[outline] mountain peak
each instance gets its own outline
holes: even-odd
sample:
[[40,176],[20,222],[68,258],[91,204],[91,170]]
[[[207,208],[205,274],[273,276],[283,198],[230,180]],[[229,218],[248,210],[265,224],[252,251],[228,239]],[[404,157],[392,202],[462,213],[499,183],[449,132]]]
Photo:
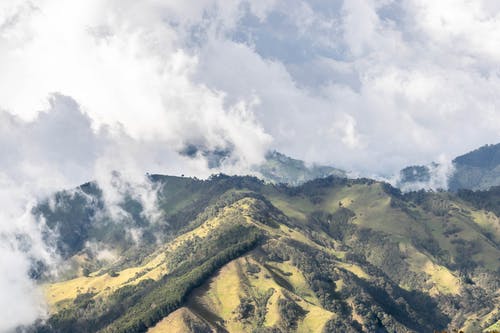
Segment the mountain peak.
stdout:
[[491,144],[485,145],[481,147],[463,155],[456,157],[452,162],[458,165],[491,169],[497,167],[500,163],[500,143],[498,144]]

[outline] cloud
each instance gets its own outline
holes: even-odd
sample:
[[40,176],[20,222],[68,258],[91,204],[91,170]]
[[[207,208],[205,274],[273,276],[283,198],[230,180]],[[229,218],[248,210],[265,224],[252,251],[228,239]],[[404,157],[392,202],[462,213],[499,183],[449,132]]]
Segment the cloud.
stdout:
[[[72,97],[92,122],[93,129],[108,125],[111,131],[119,129],[135,140],[154,140],[166,142],[174,150],[181,151],[188,145],[199,146],[206,150],[232,150],[234,160],[244,160],[245,164],[258,163],[269,146],[311,161],[333,164],[363,173],[391,173],[406,165],[437,159],[443,153],[452,156],[488,142],[495,142],[499,132],[497,106],[498,75],[495,69],[499,59],[494,35],[498,27],[498,6],[489,1],[472,2],[378,1],[373,0],[333,1],[327,4],[315,1],[224,2],[209,0],[193,4],[165,1],[147,1],[140,4],[129,1],[115,2],[83,1],[71,5],[55,0],[45,0],[35,5],[27,1],[16,1],[4,6],[0,37],[2,79],[0,83],[0,107],[24,119],[34,119],[39,111],[47,108],[47,94],[56,92]],[[346,141],[346,130],[351,132],[351,139]],[[345,129],[335,130],[343,121]]]
[[3,312],[1,316],[0,331],[5,332],[18,326],[18,325],[27,324],[37,319],[46,315],[45,306],[41,292],[33,281],[26,277],[31,266],[31,262],[27,258],[24,252],[16,249],[9,245],[2,244],[0,247],[0,266],[2,269],[2,275],[0,278],[0,285],[2,292],[2,297],[0,301],[0,308]]
[[58,256],[54,252],[52,247],[42,236],[42,231],[44,227],[43,221],[37,222],[31,214],[31,208],[34,202],[29,190],[10,179],[4,174],[0,172],[0,201],[2,205],[0,212],[0,290],[2,296],[0,302],[0,332],[6,332],[19,325],[27,324],[38,318],[46,317],[46,307],[41,291],[36,284],[29,276],[34,274],[33,269],[38,262],[44,262],[49,271],[58,260]]
[[[406,165],[438,160],[442,154],[454,156],[489,142],[496,142],[500,131],[498,107],[498,74],[496,68],[500,59],[495,53],[496,47],[490,41],[497,26],[498,8],[487,2],[453,2],[453,10],[450,2],[384,1],[334,1],[328,4],[319,4],[314,1],[276,2],[265,17],[257,19],[248,12],[231,33],[210,35],[200,49],[200,61],[195,78],[209,86],[226,92],[229,98],[256,95],[261,101],[254,111],[257,119],[274,139],[273,147],[303,159],[332,164],[367,175],[394,173]],[[449,17],[451,27],[430,24],[427,15]],[[465,27],[459,26],[461,14],[466,16]],[[346,139],[349,130],[358,142]],[[302,16],[296,15],[300,7]]]
[[452,162],[452,160],[443,155],[437,161],[423,166],[411,166],[404,169],[393,177],[389,179],[382,179],[401,189],[404,192],[424,190],[444,190],[448,189],[449,180],[455,171],[455,167]]
[[[224,94],[200,84],[193,84],[189,77],[198,64],[197,56],[189,53],[182,48],[186,42],[183,38],[195,24],[201,24],[203,16],[215,4],[207,0],[206,6],[173,4],[148,1],[143,5],[138,5],[131,1],[112,1],[104,3],[100,1],[82,1],[72,4],[58,0],[48,0],[30,9],[24,20],[16,20],[0,35],[1,45],[0,68],[3,74],[0,83],[0,107],[26,120],[34,119],[39,111],[47,108],[46,98],[48,94],[55,93],[71,96],[96,127],[109,126],[112,132],[120,124],[120,129],[135,140],[162,140],[171,145],[173,149],[181,149],[185,142],[200,142],[212,149],[232,142],[239,149],[247,149],[238,145],[242,142],[240,132],[263,154],[269,140],[246,112],[245,107],[251,100],[236,101],[231,105],[225,105]],[[227,25],[233,17],[231,6],[217,6],[217,13]],[[255,153],[244,156],[255,157]],[[114,10],[119,6],[121,11]]]

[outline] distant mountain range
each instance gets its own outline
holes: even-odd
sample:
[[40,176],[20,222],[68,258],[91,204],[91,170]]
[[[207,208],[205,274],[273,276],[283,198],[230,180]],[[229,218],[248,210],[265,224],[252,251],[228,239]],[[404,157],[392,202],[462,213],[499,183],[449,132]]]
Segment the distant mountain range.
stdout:
[[[263,163],[254,167],[253,172],[260,178],[268,182],[278,184],[299,185],[310,180],[332,176],[341,177],[343,178],[347,176],[346,172],[340,169],[331,166],[317,165],[318,164],[307,165],[304,161],[292,158],[276,151],[269,151],[266,155]],[[202,145],[189,144],[179,151],[181,155],[192,158],[202,156],[206,160],[208,168],[213,169],[219,168],[226,161],[231,160],[232,148],[220,149],[209,149]]]
[[292,185],[298,185],[314,179],[332,176],[344,178],[347,177],[346,171],[330,166],[313,165],[307,166],[304,161],[294,159],[276,151],[267,153],[265,162],[257,167],[256,170],[264,180],[278,184],[280,183]]
[[[410,189],[414,188],[423,187],[427,184],[439,182],[451,191],[457,191],[461,189],[480,190],[486,190],[492,187],[500,185],[500,144],[486,145],[461,156],[455,158],[452,162],[452,170],[441,170],[443,166],[437,163],[432,163],[428,165],[411,166],[401,170],[399,184],[398,182],[397,187]],[[444,183],[437,178],[447,177]],[[450,172],[446,175],[443,175],[447,172]]]
[[[486,145],[475,150],[455,158],[449,166],[433,162],[427,165],[410,166],[401,170],[395,186],[405,191],[423,189],[446,189],[455,192],[461,189],[478,190],[486,190],[495,186],[500,186],[500,144]],[[343,178],[347,177],[347,172],[331,166],[317,165],[307,166],[303,161],[291,158],[274,150],[266,155],[266,161],[255,169],[262,179],[274,183],[282,183],[297,186],[310,180],[332,176]]]

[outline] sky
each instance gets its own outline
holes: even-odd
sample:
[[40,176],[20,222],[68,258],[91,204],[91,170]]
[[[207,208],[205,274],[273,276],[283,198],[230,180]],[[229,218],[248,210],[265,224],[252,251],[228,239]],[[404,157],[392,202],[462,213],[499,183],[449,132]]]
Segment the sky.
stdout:
[[[408,165],[447,160],[483,145],[500,142],[500,2],[493,0],[351,0],[347,1],[295,0],[206,0],[190,1],[168,0],[0,0],[0,240],[0,293],[7,295],[0,300],[0,332],[42,316],[44,309],[34,285],[25,275],[32,257],[56,263],[57,255],[40,240],[39,225],[29,213],[30,207],[40,198],[62,188],[70,188],[94,178],[105,183],[111,170],[118,170],[134,183],[141,183],[145,172],[205,177],[214,172],[247,173],[263,160],[267,151],[276,150],[309,163],[329,164],[363,176],[391,175]],[[208,169],[207,156],[222,151],[228,155],[218,169]],[[30,235],[31,249],[22,248],[14,235]],[[185,154],[189,147],[198,147],[196,154]]]

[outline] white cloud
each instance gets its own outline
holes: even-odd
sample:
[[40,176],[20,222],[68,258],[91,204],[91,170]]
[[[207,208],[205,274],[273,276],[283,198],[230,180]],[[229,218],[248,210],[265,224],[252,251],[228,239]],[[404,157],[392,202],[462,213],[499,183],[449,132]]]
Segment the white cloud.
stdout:
[[41,292],[37,287],[34,282],[26,277],[31,264],[24,253],[16,249],[2,244],[0,247],[0,266],[2,269],[2,274],[0,278],[0,285],[2,288],[2,296],[0,300],[0,308],[3,312],[1,316],[0,331],[5,332],[21,324],[26,324],[46,315],[44,303]]
[[335,136],[337,131],[341,131],[341,142],[350,148],[361,148],[362,142],[361,144],[361,139],[359,135],[356,130],[356,122],[354,118],[346,114],[343,118],[334,123],[333,131]]
[[[134,139],[163,141],[177,151],[186,142],[194,142],[214,149],[237,143],[236,150],[249,163],[258,162],[271,141],[267,133],[273,137],[274,146],[296,156],[364,172],[394,171],[406,164],[434,159],[444,152],[453,155],[487,142],[495,142],[499,131],[496,92],[498,76],[494,68],[499,59],[496,44],[498,7],[491,2],[335,1],[328,5],[305,1],[241,2],[222,3],[208,0],[195,5],[172,1],[120,2],[119,12],[117,2],[81,1],[70,5],[63,1],[46,0],[35,5],[20,0],[3,7],[0,66],[4,75],[0,82],[0,107],[25,119],[34,119],[39,111],[47,108],[46,95],[54,91],[73,97],[91,120],[94,131],[102,125],[109,125],[109,131],[122,131]],[[358,136],[364,138],[363,149],[343,135],[354,122]],[[353,119],[343,131],[330,131],[339,119]],[[479,134],[470,127],[458,136],[465,123],[487,129]],[[235,111],[243,105],[247,106],[243,113]],[[232,38],[242,32],[246,39]],[[369,163],[382,158],[386,163]],[[257,17],[254,24],[247,17]]]
[[497,62],[500,55],[500,42],[498,38],[500,31],[500,8],[490,1],[455,1],[447,0],[445,1],[409,1],[408,6],[413,12],[415,16],[415,21],[419,22],[418,29],[425,34],[431,43],[435,43],[441,48],[446,48],[447,52],[458,54],[463,57],[479,57],[481,61],[490,60]]
[[[226,92],[228,96],[242,98],[250,93],[258,96],[261,102],[255,110],[256,118],[274,138],[274,146],[289,154],[319,162],[329,163],[365,174],[381,173],[390,174],[409,164],[438,160],[441,155],[455,156],[484,144],[497,142],[500,134],[497,66],[499,58],[495,53],[498,48],[490,45],[499,27],[496,11],[486,14],[491,2],[453,2],[453,10],[450,2],[384,1],[360,1],[335,1],[326,6],[310,0],[302,20],[294,11],[305,3],[278,3],[265,20],[254,23],[249,19],[237,27],[238,34],[231,41],[220,35],[210,37],[201,49],[196,75],[198,81]],[[429,25],[424,15],[450,16],[454,29]],[[459,26],[461,15],[467,16],[464,27]],[[357,135],[348,140],[347,131]]]
[[344,38],[350,50],[354,56],[362,56],[367,46],[371,45],[375,42],[374,38],[379,24],[379,21],[373,1],[367,0],[353,0],[351,1],[344,1],[343,6],[344,15],[343,16],[343,23],[342,25]]
[[0,212],[0,289],[2,296],[0,300],[0,332],[6,332],[19,325],[30,323],[36,319],[46,316],[46,308],[42,293],[34,281],[29,278],[29,274],[34,263],[42,260],[50,270],[58,259],[51,246],[42,236],[42,231],[44,226],[43,221],[36,223],[30,209],[34,202],[29,189],[16,183],[5,174],[0,173],[0,201],[2,205]]

